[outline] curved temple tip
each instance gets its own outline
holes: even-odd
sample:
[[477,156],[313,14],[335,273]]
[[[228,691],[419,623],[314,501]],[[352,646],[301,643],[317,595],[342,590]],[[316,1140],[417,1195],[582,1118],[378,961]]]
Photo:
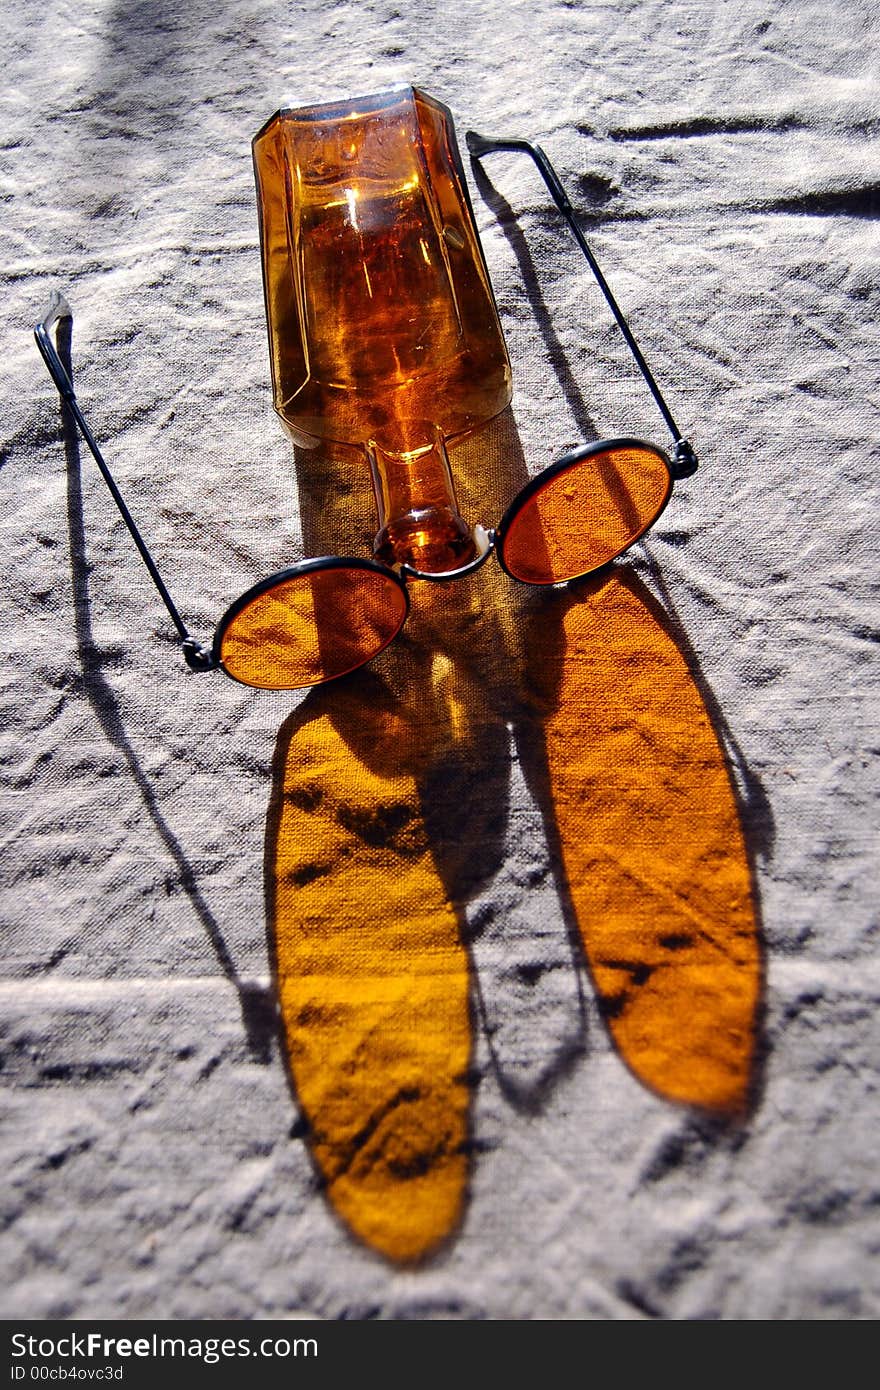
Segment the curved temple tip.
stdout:
[[72,311],[66,298],[59,290],[53,290],[50,299],[53,312],[55,318],[72,318]]
[[72,311],[66,298],[59,290],[53,290],[50,295],[48,311],[37,325],[37,329],[43,328],[48,334],[55,322],[61,319],[73,319]]
[[51,338],[52,330],[58,321],[65,319],[72,323],[72,311],[64,295],[59,290],[52,290],[48,309],[44,316],[34,327],[34,336],[40,352],[58,390],[63,399],[69,403],[74,399],[74,390],[69,375],[56,350]]
[[518,138],[508,137],[490,137],[479,134],[471,129],[465,133],[465,140],[468,150],[472,157],[478,158],[487,153],[502,151],[524,151],[536,158],[537,147],[532,146],[530,142]]

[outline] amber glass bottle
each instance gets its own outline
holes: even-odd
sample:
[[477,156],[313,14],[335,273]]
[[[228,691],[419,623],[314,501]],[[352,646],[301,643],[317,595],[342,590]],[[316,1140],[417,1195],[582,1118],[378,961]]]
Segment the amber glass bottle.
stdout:
[[379,525],[373,553],[388,564],[404,562],[428,574],[455,571],[475,559],[474,534],[458,512],[446,443],[475,430],[502,411],[510,399],[510,366],[468,197],[450,111],[421,91],[411,88],[361,99],[276,113],[255,137],[253,147],[260,216],[265,296],[275,408],[295,442],[304,447],[330,441],[359,450],[371,468]]

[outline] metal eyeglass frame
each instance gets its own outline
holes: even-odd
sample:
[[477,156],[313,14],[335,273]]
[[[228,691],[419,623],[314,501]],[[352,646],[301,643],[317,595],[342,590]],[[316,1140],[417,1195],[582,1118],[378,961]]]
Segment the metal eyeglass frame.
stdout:
[[[55,290],[47,313],[34,329],[36,343],[61,397],[68,408],[95,461],[179,636],[185,662],[196,672],[223,669],[220,652],[226,627],[250,602],[277,585],[312,572],[336,568],[361,569],[397,579],[405,599],[404,623],[409,611],[408,580],[415,577],[443,582],[459,579],[479,568],[494,550],[505,573],[511,574],[504,562],[503,545],[506,532],[524,504],[556,474],[612,447],[646,447],[663,459],[669,469],[670,483],[665,501],[648,526],[653,525],[668,502],[674,481],[693,475],[699,464],[690,442],[683,437],[575,218],[574,210],[546,154],[539,147],[521,139],[484,137],[470,130],[466,134],[467,149],[475,160],[497,151],[524,151],[534,160],[556,204],[581,249],[673,437],[674,451],[671,459],[655,446],[633,438],[615,438],[579,446],[547,467],[520,490],[494,530],[479,528],[482,552],[468,566],[441,574],[427,574],[402,563],[393,569],[370,558],[325,556],[307,559],[263,579],[233,601],[219,621],[212,645],[203,644],[191,635],[128,508],[77,401],[73,385],[51,338],[52,330],[60,320],[73,318],[67,299]],[[644,534],[644,530],[617,553],[622,554]],[[376,650],[366,658],[364,664],[380,653]]]

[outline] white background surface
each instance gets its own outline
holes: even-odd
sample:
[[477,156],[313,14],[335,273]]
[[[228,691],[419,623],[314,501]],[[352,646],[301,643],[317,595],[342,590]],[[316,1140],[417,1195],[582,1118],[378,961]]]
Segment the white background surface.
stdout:
[[[308,3],[23,3],[8,8],[2,35],[3,460],[0,499],[5,584],[2,623],[3,953],[2,1316],[17,1317],[639,1318],[874,1318],[878,1312],[876,813],[877,217],[877,13],[854,0],[685,3]],[[620,1065],[586,991],[587,1039],[565,1067],[578,1006],[575,974],[536,1002],[513,989],[504,950],[484,936],[472,962],[509,1072],[540,1091],[541,1104],[515,1105],[477,1036],[473,1125],[476,1147],[467,1212],[456,1238],[424,1269],[397,1270],[348,1236],[318,1192],[271,1027],[262,862],[273,748],[300,696],[262,696],[184,671],[135,554],[83,450],[83,537],[68,482],[57,401],[29,334],[53,287],[72,301],[78,395],[195,631],[206,634],[235,593],[301,553],[294,466],[271,406],[249,140],[273,109],[412,82],[448,104],[458,125],[540,140],[571,189],[598,254],[704,460],[634,564],[664,595],[748,771],[746,829],[759,889],[766,960],[763,1086],[750,1122],[730,1136],[648,1094]],[[658,425],[582,267],[564,244],[529,162],[497,157],[490,176],[519,221],[505,228],[470,184],[514,364],[516,430],[532,467],[595,430],[658,436]],[[512,951],[534,930],[554,935],[553,906],[524,893],[516,866],[543,853],[539,820],[514,765],[505,862],[483,890],[515,922]],[[556,337],[541,333],[519,275],[517,229],[526,234]]]

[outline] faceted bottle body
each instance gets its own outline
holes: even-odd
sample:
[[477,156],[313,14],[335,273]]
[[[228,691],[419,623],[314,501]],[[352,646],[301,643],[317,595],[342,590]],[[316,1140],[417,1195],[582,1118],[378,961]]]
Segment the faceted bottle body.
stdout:
[[459,569],[475,558],[473,535],[458,513],[446,442],[474,431],[503,410],[510,398],[510,366],[467,194],[449,111],[422,92],[412,88],[359,100],[277,113],[255,138],[253,150],[260,211],[264,282],[275,408],[295,442],[305,447],[328,441],[358,449],[371,467],[379,524],[374,553],[390,564],[405,562],[428,573]]

